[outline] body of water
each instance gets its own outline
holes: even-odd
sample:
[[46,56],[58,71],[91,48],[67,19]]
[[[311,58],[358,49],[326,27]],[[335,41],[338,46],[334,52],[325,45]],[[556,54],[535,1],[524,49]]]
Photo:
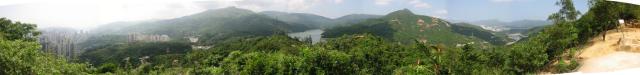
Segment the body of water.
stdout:
[[291,37],[298,38],[300,38],[297,40],[304,40],[306,38],[310,38],[312,41],[312,43],[316,43],[322,41],[323,39],[322,40],[322,36],[321,34],[325,31],[321,29],[315,29],[313,30],[309,30],[302,32],[288,33],[287,35]]

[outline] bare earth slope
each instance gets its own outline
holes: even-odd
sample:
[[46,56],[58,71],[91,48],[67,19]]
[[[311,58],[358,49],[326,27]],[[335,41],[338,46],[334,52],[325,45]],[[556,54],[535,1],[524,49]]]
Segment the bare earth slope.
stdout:
[[[591,40],[590,44],[583,48],[578,56],[581,60],[581,65],[576,72],[567,74],[618,74],[621,72],[640,72],[640,29],[636,28],[623,28],[625,29],[607,31],[606,38],[603,42],[602,37],[598,37]],[[630,70],[636,70],[634,71],[628,71]]]

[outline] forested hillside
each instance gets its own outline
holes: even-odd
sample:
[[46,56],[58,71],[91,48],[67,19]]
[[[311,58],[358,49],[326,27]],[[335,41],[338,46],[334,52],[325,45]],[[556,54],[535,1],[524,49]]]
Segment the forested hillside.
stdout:
[[317,29],[321,28],[330,27],[334,24],[332,22],[335,20],[321,16],[312,14],[300,13],[290,13],[274,11],[263,11],[265,12],[260,12],[260,14],[263,14],[275,19],[277,19],[281,21],[286,22],[293,25],[301,25],[306,26]]
[[351,15],[346,15],[335,19],[334,21],[335,25],[329,28],[332,28],[338,26],[346,26],[358,23],[363,22],[369,19],[373,19],[382,17],[381,15],[377,15],[363,14],[349,14]]
[[[267,15],[259,14],[249,10],[232,7],[227,8],[217,9],[213,9],[192,15],[173,19],[142,22],[128,22],[112,23],[112,24],[121,26],[110,27],[113,25],[104,25],[104,27],[99,27],[94,33],[110,35],[111,34],[118,34],[122,35],[134,33],[161,34],[172,36],[175,39],[179,39],[189,35],[192,36],[198,35],[207,37],[200,38],[207,41],[222,41],[234,37],[259,36],[271,35],[277,33],[298,32],[314,28],[307,25],[296,24],[292,24],[271,18]],[[216,42],[207,42],[211,44]]]
[[[337,26],[347,26],[353,23],[362,21],[367,19],[379,17],[375,15],[371,15],[357,14],[344,16],[336,19],[332,19],[312,14],[300,13],[290,13],[274,11],[266,11],[258,13],[245,9],[233,7],[227,7],[229,8],[216,9],[212,9],[199,13],[183,17],[173,19],[135,22],[117,22],[108,24],[93,30],[92,33],[100,35],[97,36],[108,35],[125,35],[134,33],[157,34],[163,34],[172,36],[172,39],[181,39],[182,37],[195,36],[200,36],[203,43],[210,44],[220,43],[218,41],[224,41],[228,39],[236,39],[233,37],[242,37],[265,36],[280,33],[300,32],[305,30],[331,28]],[[97,41],[101,39],[93,39]]]
[[[485,44],[485,40],[492,44],[499,45],[503,45],[510,40],[508,38],[504,38],[504,35],[496,35],[497,33],[492,32],[479,28],[474,28],[468,25],[464,26],[460,24],[461,25],[455,25],[443,20],[433,17],[418,15],[415,14],[409,10],[405,9],[401,10],[395,11],[383,17],[375,19],[371,19],[349,26],[344,26],[332,28],[326,30],[327,32],[323,33],[324,37],[330,38],[337,37],[344,35],[358,34],[369,33],[378,36],[384,37],[388,40],[392,40],[407,43],[416,40],[423,42],[434,44],[444,44],[450,46],[454,46],[459,44],[476,43],[481,44]],[[469,32],[475,32],[480,33],[475,35]]]
[[360,14],[352,14],[343,16],[338,18],[332,19],[325,17],[317,15],[312,14],[300,13],[290,13],[274,11],[263,11],[265,12],[260,12],[260,14],[263,14],[275,19],[277,19],[288,23],[294,25],[302,25],[317,29],[323,29],[332,28],[338,26],[347,26],[364,21],[368,19],[371,19],[380,17],[382,17],[378,15]]
[[476,37],[489,42],[495,45],[505,45],[509,42],[515,41],[513,39],[507,38],[509,37],[505,34],[503,34],[496,32],[483,29],[480,27],[466,23],[454,23],[456,24],[451,24],[453,31],[460,34],[468,36]]

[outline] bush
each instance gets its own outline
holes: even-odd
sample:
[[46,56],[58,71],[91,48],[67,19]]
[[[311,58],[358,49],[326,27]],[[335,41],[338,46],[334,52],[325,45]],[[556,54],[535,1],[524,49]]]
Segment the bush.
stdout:
[[63,58],[48,54],[43,53],[39,51],[40,47],[38,43],[34,42],[27,42],[18,40],[14,41],[0,40],[0,74],[5,75],[31,75],[35,74],[39,75],[46,74],[55,74],[66,75],[71,74],[75,75],[82,74],[89,74],[96,69],[90,67],[86,64],[82,63],[70,63]]

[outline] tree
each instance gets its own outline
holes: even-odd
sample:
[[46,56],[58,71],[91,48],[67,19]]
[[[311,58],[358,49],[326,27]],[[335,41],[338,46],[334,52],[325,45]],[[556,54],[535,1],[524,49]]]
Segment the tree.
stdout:
[[16,41],[0,40],[0,75],[40,75],[44,74],[65,75],[74,75],[76,74],[85,75],[92,71],[87,64],[77,63],[68,63],[68,61],[63,58],[59,58],[53,55],[43,53],[39,51],[40,47],[38,43],[36,42],[21,41],[19,40]]
[[[627,3],[623,3],[619,2],[603,0],[590,0],[589,4],[591,8],[589,10],[580,20],[582,24],[576,24],[578,25],[580,30],[583,30],[581,34],[582,39],[589,39],[589,37],[595,36],[604,32],[608,30],[617,28],[618,24],[618,19],[623,19],[627,20],[634,19],[638,17],[640,17],[640,6]],[[606,35],[602,35],[603,39]]]
[[0,75],[29,75],[52,74],[64,75],[67,74],[87,74],[92,71],[87,64],[77,63],[69,63],[66,59],[57,57],[53,55],[44,53],[40,51],[40,45],[35,41],[38,34],[40,33],[35,30],[36,26],[33,24],[31,24],[16,22],[15,23],[5,18],[0,18]]
[[4,18],[0,18],[0,38],[8,40],[22,40],[31,41],[35,41],[40,32],[36,31],[36,27],[38,27],[34,24],[32,24],[17,22],[12,22],[11,20]]
[[556,2],[556,5],[561,6],[561,9],[557,12],[550,15],[548,19],[554,22],[554,23],[567,22],[567,21],[569,22],[577,20],[578,15],[580,15],[580,12],[576,10],[573,4],[572,0],[558,0],[560,1]]

